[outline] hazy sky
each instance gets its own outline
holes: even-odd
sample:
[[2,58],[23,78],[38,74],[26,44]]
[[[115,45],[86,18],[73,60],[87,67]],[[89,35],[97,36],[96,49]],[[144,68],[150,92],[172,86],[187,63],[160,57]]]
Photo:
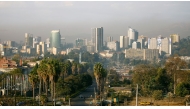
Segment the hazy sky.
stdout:
[[0,2],[0,37],[1,41],[8,40],[14,40],[18,42],[21,40],[24,40],[24,33],[30,33],[34,36],[41,36],[43,40],[51,36],[51,30],[60,29],[62,36],[66,38],[67,42],[73,42],[77,38],[84,38],[91,39],[91,28],[100,27],[104,27],[104,40],[108,36],[113,36],[115,40],[119,40],[119,36],[123,35],[127,35],[127,31],[129,26],[139,32],[139,35],[142,35],[150,37],[155,37],[159,35],[166,37],[168,37],[170,34],[177,33],[183,38],[190,35],[190,1],[168,1],[170,2],[162,1],[142,1],[138,2],[120,1],[117,2],[113,1],[74,1],[60,1],[56,2],[52,1],[43,1],[39,2],[31,1],[25,1],[20,2],[16,1],[7,1],[3,2]]

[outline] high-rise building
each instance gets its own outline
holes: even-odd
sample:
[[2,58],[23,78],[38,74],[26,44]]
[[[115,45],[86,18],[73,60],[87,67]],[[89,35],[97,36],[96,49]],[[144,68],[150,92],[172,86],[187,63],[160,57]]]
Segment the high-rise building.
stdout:
[[111,42],[107,42],[107,47],[112,50],[117,51],[119,50],[119,42],[117,41],[113,41]]
[[40,42],[42,52],[40,53],[45,54],[47,53],[47,44],[44,42]]
[[33,47],[33,35],[29,33],[25,33],[25,46]]
[[120,48],[127,48],[129,44],[128,45],[129,39],[129,37],[127,36],[120,36]]
[[132,48],[135,49],[141,49],[141,45],[140,42],[138,42],[134,41],[132,44]]
[[148,49],[157,49],[157,38],[148,38]]
[[174,34],[170,35],[170,36],[172,43],[178,43],[180,40],[180,36],[177,34]]
[[39,36],[35,36],[37,37],[33,37],[33,48],[37,48],[36,47],[35,45],[39,43],[41,41],[41,37]]
[[55,47],[56,48],[60,48],[61,44],[61,37],[60,30],[53,30],[51,31],[50,42],[50,46],[51,48]]
[[113,41],[113,37],[109,36],[107,38],[107,42],[112,42]]
[[129,28],[128,31],[129,42],[129,46],[131,46],[132,45],[133,41],[137,41],[138,37],[138,33],[135,29]]
[[145,39],[141,39],[141,38],[137,40],[138,43],[139,41],[141,45],[141,49],[143,49],[145,45]]
[[171,38],[166,38],[168,37],[165,38],[160,36],[156,38],[148,38],[148,49],[158,49],[161,56],[162,52],[164,52],[171,55],[172,51],[172,47]]
[[172,51],[171,46],[172,48],[171,39],[172,38],[166,38],[168,37],[161,39],[161,51],[165,52],[166,53],[171,55]]
[[91,30],[92,34],[91,32],[92,36],[92,41],[94,45],[95,49],[95,52],[100,52],[102,50],[103,44],[103,27],[99,27],[101,28],[93,28],[91,29],[92,31]]

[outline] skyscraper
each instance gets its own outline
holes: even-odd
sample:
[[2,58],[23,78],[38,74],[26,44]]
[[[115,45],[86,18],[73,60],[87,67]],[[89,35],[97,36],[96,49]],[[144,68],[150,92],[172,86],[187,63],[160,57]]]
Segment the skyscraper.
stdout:
[[55,47],[56,48],[60,48],[61,43],[61,39],[60,30],[53,30],[51,31],[50,42],[50,46],[51,48]]
[[112,42],[113,41],[113,37],[109,36],[107,38],[107,42]]
[[129,46],[131,46],[132,45],[133,41],[137,41],[138,37],[138,33],[135,29],[129,28],[128,31],[129,42]]
[[128,45],[129,39],[129,37],[127,36],[120,36],[120,48],[127,48],[129,44]]
[[174,34],[170,35],[170,36],[172,43],[178,43],[180,40],[180,36],[177,34]]
[[101,28],[92,28],[91,30],[92,34],[91,32],[92,38],[92,42],[94,46],[95,50],[95,52],[98,52],[102,50],[103,44],[103,27],[99,27]]
[[25,33],[25,46],[33,47],[33,35],[29,33]]

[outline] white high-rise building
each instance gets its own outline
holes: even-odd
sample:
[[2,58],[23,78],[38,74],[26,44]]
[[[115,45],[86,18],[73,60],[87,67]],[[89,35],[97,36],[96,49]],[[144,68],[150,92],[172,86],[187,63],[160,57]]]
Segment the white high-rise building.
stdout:
[[159,51],[160,56],[162,53],[163,52],[167,53],[165,54],[170,54],[171,56],[172,52],[172,45],[171,38],[166,38],[168,37],[164,38],[160,36],[156,38],[149,38],[148,41],[148,49],[158,49]]
[[41,51],[42,49],[42,54],[46,54],[47,52],[47,44],[44,42],[40,42],[41,48],[42,48]]
[[129,37],[127,36],[120,36],[120,48],[127,48],[129,44],[128,45],[129,39]]
[[33,37],[33,48],[36,48],[36,44],[37,44],[41,41],[41,37],[39,36],[35,36],[37,37]]
[[171,38],[166,38],[168,37],[161,39],[161,51],[165,52],[166,53],[171,55],[172,51],[171,49],[172,45],[171,42]]
[[178,43],[180,40],[180,36],[177,34],[174,34],[170,35],[170,36],[172,43]]
[[133,41],[137,41],[138,37],[138,33],[135,29],[129,28],[128,31],[129,42],[129,46],[131,46],[132,45]]
[[107,42],[112,42],[113,41],[113,37],[109,36],[107,38]]
[[157,49],[157,38],[148,38],[148,49]]
[[91,32],[92,36],[92,41],[94,45],[95,49],[95,52],[100,52],[102,50],[103,44],[103,27],[99,27],[101,28],[93,28],[91,29],[92,31],[91,30],[92,34]]

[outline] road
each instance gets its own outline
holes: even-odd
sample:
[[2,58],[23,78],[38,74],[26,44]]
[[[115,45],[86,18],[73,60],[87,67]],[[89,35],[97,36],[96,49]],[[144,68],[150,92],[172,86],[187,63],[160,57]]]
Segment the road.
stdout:
[[[70,101],[70,105],[73,106],[94,106],[93,101],[95,97],[94,88],[96,91],[97,85],[96,87],[96,83],[97,82],[93,81],[92,85],[88,87],[87,87],[85,91],[81,92],[79,96],[75,97],[76,98],[71,98]],[[79,98],[80,95],[84,96],[85,98],[86,99],[83,98]]]

